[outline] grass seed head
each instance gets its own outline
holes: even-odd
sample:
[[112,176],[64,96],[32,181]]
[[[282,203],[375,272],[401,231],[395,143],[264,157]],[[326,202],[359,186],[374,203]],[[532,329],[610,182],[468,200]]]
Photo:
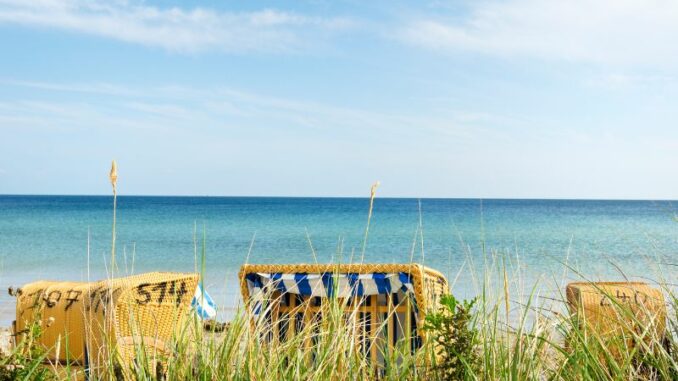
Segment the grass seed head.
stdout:
[[372,200],[375,197],[377,188],[379,187],[380,183],[381,182],[377,181],[371,186],[371,191],[370,189],[371,195]]
[[109,178],[114,189],[116,187],[117,177],[117,165],[115,160],[113,160],[109,176]]

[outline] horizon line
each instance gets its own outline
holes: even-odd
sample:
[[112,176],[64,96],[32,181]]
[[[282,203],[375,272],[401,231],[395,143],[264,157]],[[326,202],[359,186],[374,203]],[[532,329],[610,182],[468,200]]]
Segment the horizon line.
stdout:
[[[678,202],[678,199],[633,198],[576,198],[540,197],[536,198],[526,197],[425,197],[403,196],[379,196],[374,199],[401,199],[424,200],[483,200],[548,201],[637,201],[660,202]],[[369,199],[369,196],[301,196],[279,195],[169,195],[147,194],[118,194],[117,198],[130,197],[171,198],[284,198],[301,199],[305,198],[320,199]],[[0,193],[0,197],[107,197],[112,197],[112,194],[44,194],[22,193]]]

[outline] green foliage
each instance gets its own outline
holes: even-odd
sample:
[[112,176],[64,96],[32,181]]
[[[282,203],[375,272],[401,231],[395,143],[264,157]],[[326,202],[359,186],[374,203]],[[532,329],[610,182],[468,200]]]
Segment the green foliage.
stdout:
[[25,339],[20,341],[19,345],[15,348],[6,356],[0,356],[0,381],[19,380],[56,380],[55,375],[48,370],[42,363],[46,356],[46,350],[35,343],[42,334],[43,329],[41,325],[39,316],[38,315],[33,324],[29,325],[24,332],[21,333]]
[[469,300],[459,301],[451,294],[442,297],[440,311],[426,315],[425,328],[428,332],[428,336],[436,347],[437,362],[434,369],[439,377],[446,380],[458,380],[471,379],[479,366],[480,360],[478,353],[478,331],[473,325],[473,318],[472,309],[477,300],[476,298]]

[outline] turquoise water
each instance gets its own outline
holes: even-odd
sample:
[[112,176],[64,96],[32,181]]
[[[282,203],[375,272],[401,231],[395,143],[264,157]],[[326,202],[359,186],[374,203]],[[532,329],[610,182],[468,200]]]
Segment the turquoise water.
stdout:
[[[464,296],[474,294],[470,261],[478,268],[494,253],[506,255],[510,267],[519,269],[523,283],[563,277],[564,262],[592,278],[620,279],[619,267],[627,276],[656,278],[660,270],[670,279],[678,268],[678,223],[674,219],[674,205],[668,201],[481,200],[463,199],[376,199],[365,254],[365,262],[423,262],[458,280],[453,289]],[[139,272],[155,270],[190,271],[194,270],[194,227],[196,223],[201,246],[203,227],[206,235],[206,277],[209,291],[223,306],[232,307],[237,299],[236,272],[244,261],[281,263],[314,262],[314,253],[319,263],[334,260],[350,261],[351,253],[359,261],[370,200],[347,198],[126,197],[118,197],[117,231],[118,262],[123,272]],[[0,196],[0,288],[41,279],[85,280],[101,278],[105,276],[104,258],[110,259],[112,208],[112,197],[82,196]],[[0,300],[0,321],[5,324],[11,320],[13,303],[3,290]],[[423,234],[423,251],[421,246],[420,217]],[[577,277],[572,270],[567,278]],[[90,238],[88,266],[88,230]]]

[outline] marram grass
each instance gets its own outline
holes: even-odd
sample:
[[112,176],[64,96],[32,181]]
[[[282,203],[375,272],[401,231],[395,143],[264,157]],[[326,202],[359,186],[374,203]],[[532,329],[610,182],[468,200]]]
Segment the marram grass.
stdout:
[[[429,327],[426,333],[429,338],[421,349],[412,353],[407,342],[401,340],[394,349],[383,354],[386,361],[376,368],[364,354],[366,340],[360,333],[360,319],[339,301],[325,304],[322,310],[323,319],[300,326],[299,333],[287,340],[268,340],[273,332],[263,324],[253,324],[245,309],[240,309],[223,332],[204,331],[199,319],[191,319],[172,342],[170,353],[160,356],[154,348],[139,345],[136,349],[136,360],[127,371],[139,380],[358,380],[380,378],[386,380],[433,380],[454,379],[479,380],[678,380],[678,357],[676,353],[676,297],[671,287],[659,282],[668,304],[667,335],[659,335],[651,329],[630,329],[618,338],[603,337],[567,313],[564,297],[542,297],[539,285],[534,285],[526,295],[519,296],[509,288],[510,280],[504,276],[503,266],[485,268],[477,300],[466,313],[456,313],[454,308],[432,314],[429,322],[437,319],[448,327]],[[83,378],[83,368],[68,363],[54,364],[46,362],[45,351],[34,345],[42,327],[34,326],[23,343],[0,360],[0,379],[74,380]],[[644,320],[618,303],[614,303],[619,315],[631,324]],[[507,325],[506,297],[511,298],[510,321]],[[443,337],[444,345],[436,345],[433,337]],[[114,379],[116,372],[111,374],[94,379]],[[108,369],[115,369],[118,364],[110,363]],[[449,366],[458,367],[451,372]]]

